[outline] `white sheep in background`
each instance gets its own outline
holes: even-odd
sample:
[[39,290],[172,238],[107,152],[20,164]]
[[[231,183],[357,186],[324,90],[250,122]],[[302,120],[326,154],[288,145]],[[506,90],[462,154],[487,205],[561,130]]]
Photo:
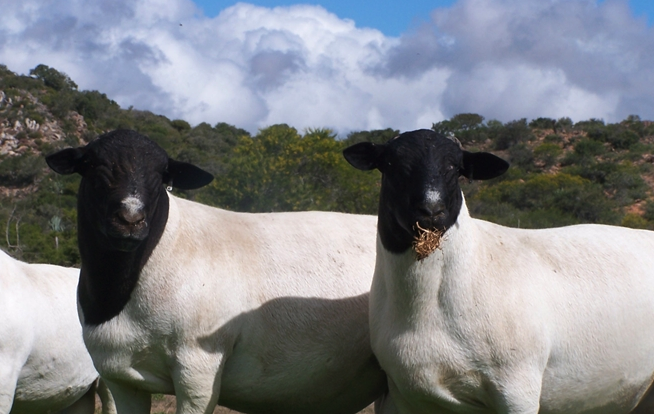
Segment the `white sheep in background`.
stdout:
[[[382,172],[376,266],[370,297],[371,340],[374,353],[388,376],[389,394],[382,404],[381,413],[490,413],[513,414],[557,413],[652,413],[654,408],[650,388],[654,374],[654,232],[601,225],[580,225],[553,229],[531,230],[508,228],[469,217],[458,180],[460,175],[474,180],[496,177],[506,170],[509,164],[489,153],[470,153],[462,150],[454,141],[427,129],[403,134],[384,145],[359,143],[343,151],[346,158],[354,167],[364,170],[376,168]],[[419,261],[412,247],[420,229],[445,231],[438,249]]]
[[60,174],[80,173],[82,177],[78,198],[78,234],[82,265],[78,297],[83,323],[84,339],[98,371],[111,389],[119,414],[149,414],[151,393],[176,394],[178,414],[212,413],[217,403],[247,413],[284,413],[341,414],[357,412],[386,392],[386,379],[370,349],[368,326],[368,294],[374,267],[375,217],[319,212],[254,214],[229,212],[172,196],[164,190],[167,185],[188,190],[208,184],[214,177],[194,166],[170,159],[164,150],[146,137],[133,131],[119,130],[105,134],[84,147],[63,150],[46,158],[49,166]]
[[[38,414],[43,413],[94,414],[96,383],[98,375],[82,340],[82,330],[78,316],[76,302],[76,288],[80,270],[44,264],[29,264],[20,262],[0,250],[0,414]],[[113,412],[110,397],[104,392],[104,413]]]

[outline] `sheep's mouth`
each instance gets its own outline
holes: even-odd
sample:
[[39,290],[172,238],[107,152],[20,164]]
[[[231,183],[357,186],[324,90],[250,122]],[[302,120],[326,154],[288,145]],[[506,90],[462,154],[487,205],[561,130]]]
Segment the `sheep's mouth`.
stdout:
[[136,250],[141,244],[143,240],[139,240],[130,238],[110,238],[110,243],[113,249],[124,252],[132,252]]
[[435,232],[439,232],[444,233],[446,229],[446,215],[445,211],[435,215],[425,216],[418,216],[413,222],[412,228],[414,237],[419,237],[422,233],[426,231]]
[[444,231],[437,228],[425,228],[420,225],[420,222],[416,222],[414,229],[416,233],[414,237],[413,245],[412,245],[418,261],[423,260],[436,250],[440,249]]
[[148,231],[147,226],[140,226],[118,225],[115,223],[110,223],[107,227],[106,235],[112,248],[119,251],[130,252],[136,250],[147,237],[148,235]]

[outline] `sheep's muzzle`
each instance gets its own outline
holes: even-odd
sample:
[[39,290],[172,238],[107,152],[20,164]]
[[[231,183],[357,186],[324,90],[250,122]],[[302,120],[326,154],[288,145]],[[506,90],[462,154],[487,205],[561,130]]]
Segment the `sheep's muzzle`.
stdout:
[[423,228],[416,222],[416,229],[418,233],[414,240],[413,245],[417,260],[420,261],[428,256],[438,248],[439,250],[443,234],[443,231],[436,229],[432,230]]

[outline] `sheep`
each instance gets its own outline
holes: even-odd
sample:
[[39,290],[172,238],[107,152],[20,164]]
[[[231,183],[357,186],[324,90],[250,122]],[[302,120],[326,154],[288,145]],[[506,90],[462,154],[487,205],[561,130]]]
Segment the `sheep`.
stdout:
[[386,392],[386,379],[371,351],[368,329],[368,295],[374,266],[376,217],[326,212],[260,213],[236,213],[169,195],[165,188],[194,189],[210,183],[214,176],[193,165],[172,159],[161,147],[145,136],[129,130],[116,130],[102,135],[84,147],[64,149],[45,158],[50,168],[59,174],[81,174],[78,198],[78,236],[81,264],[78,298],[85,342],[96,367],[114,395],[119,414],[149,414],[151,393],[176,394],[177,414],[211,413],[217,404],[247,413],[356,413]]
[[79,270],[44,264],[28,264],[15,259],[0,249],[0,316],[0,414],[43,413],[94,414],[96,386],[103,400],[104,414],[115,412],[110,396],[102,384],[98,384],[98,375],[82,340],[82,330],[78,317],[75,297]]
[[[360,143],[343,150],[348,163],[361,170],[379,169],[382,173],[378,218],[377,258],[370,296],[370,332],[373,351],[388,376],[389,393],[381,404],[380,413],[489,413],[512,414],[558,413],[651,413],[654,408],[651,389],[654,367],[654,232],[591,224],[536,230],[509,228],[470,217],[459,183],[459,177],[484,180],[499,176],[507,170],[509,163],[489,153],[463,151],[456,142],[431,130],[409,131],[384,144]],[[419,257],[414,250],[414,240],[422,234],[420,228],[442,233],[437,250]]]

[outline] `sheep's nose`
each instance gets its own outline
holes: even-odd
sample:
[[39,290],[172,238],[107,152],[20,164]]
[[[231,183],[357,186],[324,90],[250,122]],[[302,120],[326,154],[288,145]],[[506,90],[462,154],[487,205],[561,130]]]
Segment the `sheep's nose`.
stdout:
[[145,217],[144,209],[144,205],[138,198],[134,197],[128,197],[122,201],[120,207],[116,213],[119,219],[127,223],[132,225],[137,224],[143,221]]
[[428,188],[416,204],[417,212],[424,217],[432,218],[441,215],[445,210],[445,205],[443,201],[442,193],[434,188]]
[[129,224],[136,224],[144,220],[145,216],[144,212],[141,210],[122,209],[117,212],[118,217],[125,222]]
[[445,209],[445,204],[441,201],[433,201],[425,200],[417,205],[417,209],[419,214],[425,217],[435,217],[440,215],[444,213]]

